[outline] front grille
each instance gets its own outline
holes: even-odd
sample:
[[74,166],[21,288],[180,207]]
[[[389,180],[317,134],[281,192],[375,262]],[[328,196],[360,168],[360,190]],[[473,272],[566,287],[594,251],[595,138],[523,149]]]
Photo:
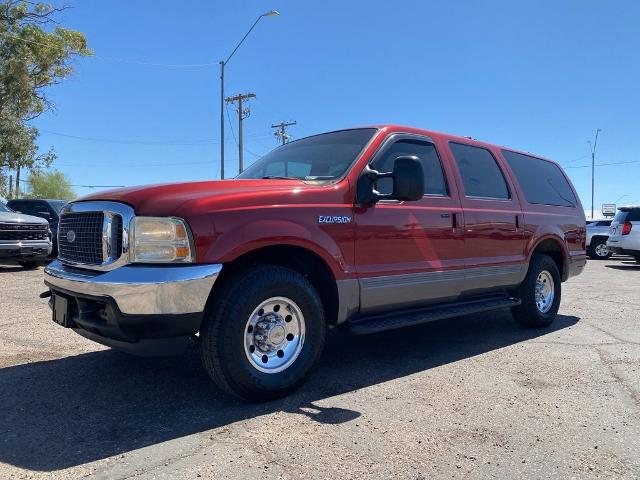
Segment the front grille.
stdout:
[[113,218],[112,231],[115,231],[115,258],[119,258],[123,252],[123,223],[122,219],[118,214]]
[[63,261],[91,265],[99,265],[104,262],[103,251],[103,234],[104,212],[80,212],[78,213],[66,213],[62,215],[59,222],[58,239],[59,258]]
[[23,240],[44,240],[48,239],[48,224],[29,224],[7,223],[0,223],[0,240],[20,241]]

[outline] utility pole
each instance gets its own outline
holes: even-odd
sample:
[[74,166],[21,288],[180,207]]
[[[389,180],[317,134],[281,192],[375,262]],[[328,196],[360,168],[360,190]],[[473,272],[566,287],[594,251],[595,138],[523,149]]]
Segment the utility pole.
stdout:
[[286,127],[292,126],[298,123],[294,121],[292,122],[283,122],[276,124],[271,125],[271,128],[277,129],[274,133],[275,137],[280,139],[282,145],[286,144],[290,136],[286,132]]
[[16,173],[15,192],[15,198],[17,199],[19,198],[20,186],[20,167],[19,164],[16,168]]
[[233,103],[237,102],[238,106],[236,110],[238,114],[238,133],[239,163],[239,173],[242,173],[243,169],[243,119],[250,117],[250,107],[243,109],[243,101],[256,97],[255,93],[249,93],[245,94],[239,94],[235,96],[225,98],[226,103]]
[[13,197],[13,175],[10,175],[9,178],[9,189],[8,193],[9,199],[12,199]]
[[594,218],[594,204],[595,170],[595,155],[597,143],[599,132],[601,132],[601,129],[597,129],[596,132],[594,142],[592,146],[592,163],[591,174],[592,172],[591,179],[591,220],[595,219]]

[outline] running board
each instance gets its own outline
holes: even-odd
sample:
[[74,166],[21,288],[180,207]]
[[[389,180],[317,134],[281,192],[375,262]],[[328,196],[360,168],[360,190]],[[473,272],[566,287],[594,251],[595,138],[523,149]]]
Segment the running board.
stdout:
[[353,333],[360,335],[376,333],[394,329],[417,325],[435,321],[493,310],[514,307],[521,304],[521,300],[513,297],[493,297],[479,300],[468,301],[428,307],[422,309],[405,311],[396,315],[383,314],[357,318],[346,323],[346,327]]

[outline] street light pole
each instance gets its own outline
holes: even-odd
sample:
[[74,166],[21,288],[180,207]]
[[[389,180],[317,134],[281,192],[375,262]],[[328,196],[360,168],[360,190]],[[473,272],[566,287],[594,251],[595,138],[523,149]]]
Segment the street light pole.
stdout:
[[221,148],[220,151],[220,175],[221,180],[225,178],[225,163],[224,126],[225,122],[224,121],[224,73],[225,62],[220,60],[221,73],[220,74],[221,83],[220,110],[220,134],[221,138],[220,143]]
[[225,98],[224,95],[224,70],[226,65],[251,32],[263,17],[280,15],[276,10],[272,10],[259,16],[251,27],[236,46],[226,60],[220,60],[221,71],[220,78],[221,82],[220,113],[221,156],[220,160],[221,164],[220,172],[221,174],[221,179],[224,179],[224,107]]
[[596,132],[594,142],[592,149],[592,169],[591,174],[592,172],[591,181],[591,218],[593,221],[594,215],[594,198],[595,176],[595,155],[597,143],[598,136],[601,129],[597,129]]

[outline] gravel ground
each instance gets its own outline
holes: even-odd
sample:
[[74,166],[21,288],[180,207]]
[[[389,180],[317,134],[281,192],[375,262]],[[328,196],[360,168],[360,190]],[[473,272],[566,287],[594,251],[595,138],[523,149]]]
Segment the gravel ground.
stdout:
[[43,288],[41,272],[0,265],[0,478],[110,479],[281,478],[473,478],[640,478],[640,267],[625,259],[588,263],[585,273],[565,284],[559,318],[550,329],[524,330],[515,325],[508,311],[478,315],[372,336],[355,338],[341,331],[331,331],[320,367],[301,391],[285,399],[260,406],[229,402],[216,391],[192,358],[141,359],[106,349],[52,323],[46,301],[37,298]]

